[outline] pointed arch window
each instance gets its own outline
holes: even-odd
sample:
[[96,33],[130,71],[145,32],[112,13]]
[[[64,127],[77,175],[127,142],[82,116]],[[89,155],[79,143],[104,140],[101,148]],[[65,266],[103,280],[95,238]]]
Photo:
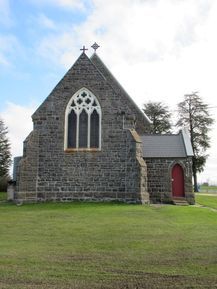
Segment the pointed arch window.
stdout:
[[73,95],[66,108],[65,121],[65,149],[101,149],[101,108],[99,103],[96,97],[86,88],[83,88]]

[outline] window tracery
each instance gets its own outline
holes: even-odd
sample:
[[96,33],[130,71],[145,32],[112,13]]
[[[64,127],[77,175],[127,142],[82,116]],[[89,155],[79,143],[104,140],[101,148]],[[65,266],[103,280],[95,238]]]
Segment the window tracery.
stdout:
[[65,120],[66,124],[65,131],[65,149],[90,149],[94,148],[99,150],[101,146],[101,108],[99,103],[96,97],[86,88],[82,88],[72,97],[67,106],[66,111]]

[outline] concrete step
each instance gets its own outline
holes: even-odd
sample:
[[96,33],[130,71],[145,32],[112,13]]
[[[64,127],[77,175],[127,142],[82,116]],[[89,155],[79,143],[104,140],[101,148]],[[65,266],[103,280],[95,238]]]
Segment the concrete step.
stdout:
[[173,198],[173,204],[175,205],[184,206],[188,206],[189,204],[186,200],[185,198]]

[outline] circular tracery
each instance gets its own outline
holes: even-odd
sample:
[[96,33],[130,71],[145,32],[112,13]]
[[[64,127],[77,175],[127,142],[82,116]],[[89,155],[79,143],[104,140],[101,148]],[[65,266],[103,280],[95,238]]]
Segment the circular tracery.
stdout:
[[98,113],[99,115],[100,111],[100,106],[98,101],[94,95],[90,92],[89,92],[84,89],[82,90],[72,98],[71,102],[68,108],[69,108],[69,114],[73,109],[75,112],[80,114],[83,109],[89,114],[89,113],[91,114],[95,109]]
[[65,147],[70,148],[101,148],[101,108],[99,103],[96,97],[90,91],[85,88],[82,88],[72,97],[67,106],[66,113],[66,135]]

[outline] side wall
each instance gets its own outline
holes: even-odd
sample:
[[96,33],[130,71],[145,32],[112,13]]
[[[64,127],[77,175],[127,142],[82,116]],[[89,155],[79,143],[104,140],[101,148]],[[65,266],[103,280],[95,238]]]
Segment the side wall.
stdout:
[[185,193],[185,197],[189,204],[195,204],[193,189],[192,191],[192,180],[191,175],[192,177],[191,164],[191,158],[182,158],[178,159],[168,158],[164,158],[154,159],[156,158],[149,159],[145,159],[147,166],[148,187],[148,191],[150,195],[150,201],[153,203],[172,203],[173,200],[172,195],[172,179],[171,175],[173,166],[177,163],[181,165],[184,171]]
[[20,160],[17,166],[16,179],[16,185],[14,198],[18,200],[26,200],[30,201],[35,200],[35,199],[37,195],[37,189],[38,167],[38,148],[39,150],[38,144],[39,140],[38,139],[38,135],[37,131],[32,131],[25,141],[24,140],[24,145],[23,156]]

